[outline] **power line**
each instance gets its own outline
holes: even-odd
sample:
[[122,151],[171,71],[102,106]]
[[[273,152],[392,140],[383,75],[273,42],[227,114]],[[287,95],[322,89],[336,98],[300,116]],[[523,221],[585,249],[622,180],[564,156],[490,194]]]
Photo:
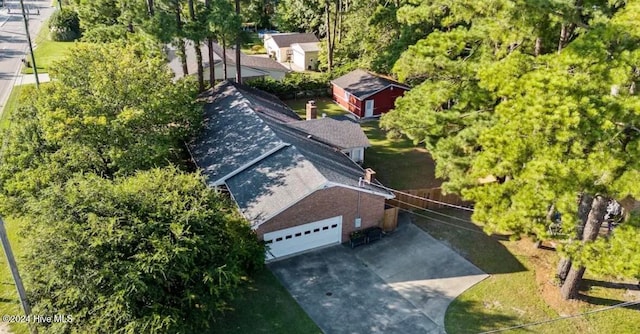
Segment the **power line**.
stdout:
[[640,304],[640,301],[629,301],[598,309],[577,314],[555,318],[542,321],[535,322],[518,325],[484,332],[478,334],[483,334],[496,333],[516,329],[544,324],[558,321],[573,318],[579,317],[599,312],[601,312],[617,308],[622,307],[630,306]]
[[[395,199],[394,200],[394,201],[411,207],[425,211],[436,214],[441,216],[460,221],[467,223],[475,224],[473,221],[466,219],[450,215],[433,210],[407,202],[402,201]],[[394,206],[387,203],[388,204],[385,205]],[[394,207],[398,207],[400,206],[396,206]]]
[[[448,222],[435,218],[431,216],[423,215],[407,209],[397,206],[386,204],[392,207],[398,208],[400,210],[410,213],[414,215],[432,220],[436,222],[454,227],[465,230],[473,232],[487,236],[485,232],[465,227]],[[415,207],[419,209],[424,209],[416,206],[413,207]],[[414,206],[413,205],[407,203],[407,206],[408,205]]]
[[415,195],[394,189],[372,182],[371,182],[367,184],[369,184],[389,191],[398,193],[414,198],[441,205],[462,210],[473,212],[475,210],[474,209],[458,205],[448,203],[427,198]]

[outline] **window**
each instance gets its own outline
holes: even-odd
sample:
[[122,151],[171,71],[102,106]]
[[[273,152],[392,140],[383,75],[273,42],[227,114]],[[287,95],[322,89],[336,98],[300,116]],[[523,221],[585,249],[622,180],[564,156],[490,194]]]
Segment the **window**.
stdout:
[[305,231],[304,234],[307,235],[311,233],[310,229],[309,231]]
[[292,237],[292,235],[288,235],[287,234],[286,239],[291,239]]
[[313,230],[314,233],[317,232],[321,231],[319,230],[321,229],[317,228]]
[[278,238],[275,240],[277,242],[282,241],[282,237]]
[[344,97],[345,101],[349,102],[349,98],[350,94],[346,91],[344,91]]
[[337,228],[338,225],[336,224],[332,224],[334,225],[331,225],[332,230],[333,228]]
[[300,233],[296,233],[295,236],[296,237],[300,237],[302,235],[301,231]]
[[265,241],[265,244],[269,244],[273,243],[273,240],[269,240]]
[[329,226],[325,226],[321,229],[324,230],[328,230],[329,228]]

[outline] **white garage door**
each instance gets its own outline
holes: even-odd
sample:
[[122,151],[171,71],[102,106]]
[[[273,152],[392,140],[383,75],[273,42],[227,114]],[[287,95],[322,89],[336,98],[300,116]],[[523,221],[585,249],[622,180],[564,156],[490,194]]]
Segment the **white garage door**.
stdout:
[[306,69],[305,53],[301,52],[297,50],[293,50],[292,60],[295,66],[300,69]]
[[338,244],[341,242],[342,230],[342,216],[335,217],[294,227],[280,230],[264,234],[264,239],[269,249],[267,253],[267,259],[272,259],[331,244]]

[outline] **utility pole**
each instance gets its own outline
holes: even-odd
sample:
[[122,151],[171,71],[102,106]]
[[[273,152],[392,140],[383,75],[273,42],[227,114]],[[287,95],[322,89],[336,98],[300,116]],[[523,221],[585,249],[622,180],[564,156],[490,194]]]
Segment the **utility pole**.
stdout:
[[[239,31],[236,40],[235,58],[236,62],[236,81],[238,84],[242,84],[241,65],[241,49],[240,51],[241,45],[240,35]],[[235,11],[238,16],[240,16],[240,0],[235,0]]]
[[[18,269],[16,261],[9,242],[5,227],[4,222],[0,216],[0,240],[7,259],[7,262],[10,268],[15,284],[22,307],[25,314],[28,318],[31,313],[30,307],[27,300],[26,294]],[[34,326],[30,324],[30,330],[32,334],[37,334],[37,330]]]
[[58,0],[59,10],[62,10],[62,0]]
[[29,31],[28,20],[26,14],[23,0],[20,0],[20,2],[22,13],[23,18],[25,26],[26,35],[29,46],[31,56],[32,64],[35,76],[36,83],[36,87],[39,88],[39,80],[35,58],[33,51],[32,41],[31,40]]

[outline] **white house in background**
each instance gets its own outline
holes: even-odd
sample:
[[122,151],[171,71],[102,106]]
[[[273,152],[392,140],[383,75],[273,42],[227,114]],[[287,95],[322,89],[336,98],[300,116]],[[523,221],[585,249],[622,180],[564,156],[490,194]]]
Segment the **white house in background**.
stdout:
[[318,65],[318,57],[320,49],[319,42],[310,42],[308,43],[295,43],[291,45],[292,55],[292,60],[293,64],[296,69],[307,70],[316,70]]
[[[259,56],[247,55],[241,52],[241,71],[243,79],[250,79],[268,77],[281,81],[290,70],[285,67],[274,60],[264,56]],[[220,80],[224,79],[223,71],[222,48],[219,44],[215,43],[213,45],[215,79]],[[183,76],[182,65],[179,57],[177,57],[175,49],[170,47],[168,53],[169,65],[176,75],[176,79]],[[186,48],[187,58],[187,65],[190,76],[197,73],[197,64],[193,45],[189,43]],[[235,79],[235,50],[227,48],[226,52],[227,64],[227,77],[230,79]],[[205,80],[208,80],[210,67],[208,56],[208,48],[205,43],[201,48],[203,59],[204,74]]]
[[293,61],[293,52],[291,49],[292,44],[311,43],[319,43],[318,38],[312,33],[282,33],[278,34],[274,34],[266,35],[264,42],[264,46],[268,54],[278,62],[283,63]]

